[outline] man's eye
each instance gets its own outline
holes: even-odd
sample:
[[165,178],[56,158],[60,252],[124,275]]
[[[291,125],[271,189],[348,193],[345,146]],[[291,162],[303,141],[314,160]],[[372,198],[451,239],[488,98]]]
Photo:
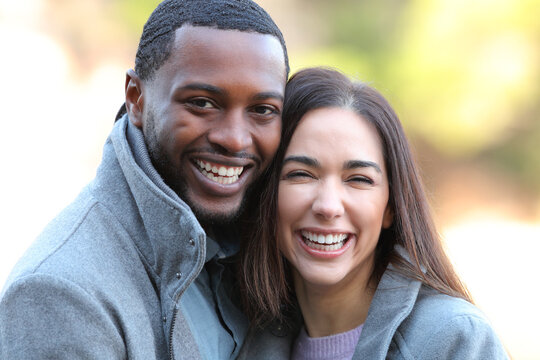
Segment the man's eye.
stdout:
[[260,105],[262,106],[257,106],[253,108],[253,111],[259,115],[270,115],[278,112],[277,111],[277,110],[272,107],[268,106],[264,106]]
[[206,99],[191,99],[193,100],[189,100],[188,103],[197,107],[202,108],[209,109],[214,108],[214,107],[213,103]]

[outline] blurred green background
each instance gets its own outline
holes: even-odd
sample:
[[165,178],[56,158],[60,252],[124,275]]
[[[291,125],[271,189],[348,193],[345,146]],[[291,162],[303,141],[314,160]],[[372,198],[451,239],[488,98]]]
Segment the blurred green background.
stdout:
[[302,8],[309,8],[310,21],[318,25],[304,32],[307,37],[313,30],[317,35],[310,47],[291,59],[294,65],[315,65],[323,63],[335,66],[356,77],[367,80],[386,94],[395,106],[414,141],[423,143],[426,149],[449,161],[479,162],[494,170],[510,174],[516,185],[525,188],[536,196],[540,193],[540,3],[536,1],[403,1],[396,0],[368,1],[298,1]]
[[[540,0],[390,0],[370,1],[348,0],[258,0],[282,29],[288,46],[292,71],[309,66],[332,66],[374,86],[390,100],[402,120],[421,166],[438,224],[456,268],[516,359],[539,359],[540,353],[536,346],[540,313],[537,309],[540,298],[536,265],[540,244]],[[0,42],[3,46],[0,61],[0,105],[2,109],[3,127],[0,155],[5,174],[0,192],[0,286],[17,259],[49,220],[68,203],[92,177],[100,160],[102,146],[111,128],[115,114],[123,100],[125,70],[132,67],[143,24],[159,0],[0,0]]]
[[[419,153],[419,159],[437,187],[439,183],[438,175],[450,168],[469,169],[475,173],[490,174],[494,178],[503,177],[506,185],[517,189],[536,218],[538,214],[537,203],[540,192],[540,43],[540,0],[508,0],[450,1],[392,0],[370,1],[346,0],[260,0],[260,4],[268,10],[282,29],[288,44],[293,71],[306,66],[326,65],[335,67],[360,80],[367,81],[386,95],[396,109]],[[130,67],[142,27],[149,14],[159,1],[125,0],[98,0],[88,1],[42,0],[45,16],[39,19],[40,25],[71,51],[81,76],[105,58],[115,57]]]

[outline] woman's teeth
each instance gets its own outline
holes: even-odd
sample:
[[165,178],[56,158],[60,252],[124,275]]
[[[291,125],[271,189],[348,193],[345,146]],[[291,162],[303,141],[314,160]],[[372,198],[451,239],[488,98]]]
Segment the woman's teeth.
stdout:
[[209,179],[218,183],[226,185],[231,184],[237,181],[244,168],[242,167],[228,167],[221,165],[212,164],[201,160],[195,160],[196,164],[198,165],[201,170],[201,173]]
[[308,247],[318,250],[327,251],[334,251],[339,249],[344,246],[345,242],[348,237],[348,234],[328,234],[324,235],[322,234],[318,234],[306,231],[302,231],[301,234],[304,241]]

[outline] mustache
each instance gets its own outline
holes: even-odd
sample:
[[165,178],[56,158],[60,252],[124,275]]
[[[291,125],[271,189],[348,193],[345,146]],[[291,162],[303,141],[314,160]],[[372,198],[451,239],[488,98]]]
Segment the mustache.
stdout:
[[253,161],[257,163],[261,163],[260,158],[256,155],[245,152],[229,152],[229,151],[207,147],[201,147],[203,148],[190,149],[184,153],[185,155],[196,154],[202,153],[207,154],[223,156],[231,158],[244,159],[248,159]]

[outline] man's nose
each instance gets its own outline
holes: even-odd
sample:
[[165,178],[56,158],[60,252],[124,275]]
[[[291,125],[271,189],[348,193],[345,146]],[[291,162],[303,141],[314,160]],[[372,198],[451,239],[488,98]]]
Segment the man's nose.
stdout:
[[252,137],[249,120],[244,114],[243,110],[231,110],[224,114],[222,118],[217,121],[210,131],[207,139],[214,145],[229,153],[236,153],[244,151],[252,145]]

